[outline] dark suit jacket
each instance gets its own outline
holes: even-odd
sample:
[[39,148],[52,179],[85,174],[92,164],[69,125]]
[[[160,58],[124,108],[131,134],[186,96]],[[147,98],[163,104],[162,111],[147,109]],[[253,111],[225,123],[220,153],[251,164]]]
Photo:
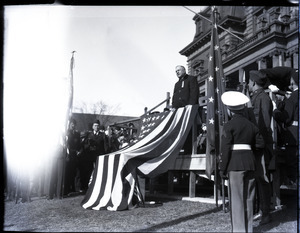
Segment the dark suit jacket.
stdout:
[[273,142],[271,125],[271,121],[273,109],[273,105],[271,100],[267,93],[265,92],[263,88],[262,88],[255,91],[254,92],[251,98],[251,102],[253,107],[253,110],[255,117],[257,125],[263,137],[266,144],[272,144]]
[[284,125],[286,129],[286,131],[284,131],[284,135],[283,139],[285,145],[298,145],[298,126],[296,126],[292,125],[293,121],[299,121],[299,113],[298,115],[299,109],[299,95],[298,90],[292,92],[291,96],[287,99],[284,100],[283,108],[281,111],[278,109],[274,110],[273,115],[275,120],[280,123],[284,123]]
[[108,145],[107,136],[104,134],[106,133],[98,132],[98,135],[95,135],[93,131],[90,131],[87,135],[84,146],[85,150],[85,159],[91,161],[96,161],[97,156],[102,155],[108,152]]
[[[229,121],[224,125],[221,140],[221,149],[220,170],[225,172],[230,171],[244,171],[255,170],[255,159],[254,155],[253,150],[260,149],[264,148],[264,141],[260,133],[258,128],[244,116],[239,114],[235,114],[230,121]],[[235,144],[247,144],[251,145],[251,150],[231,150],[231,146]]]
[[68,146],[70,156],[72,157],[76,156],[77,152],[79,152],[81,148],[80,141],[80,134],[79,132],[75,130],[75,131],[68,130],[67,135],[68,138],[67,143],[67,148]]
[[197,80],[197,78],[186,74],[183,78],[181,78],[175,83],[173,95],[172,100],[172,107],[177,108],[183,107],[187,105],[193,105],[198,104],[199,92],[199,88]]

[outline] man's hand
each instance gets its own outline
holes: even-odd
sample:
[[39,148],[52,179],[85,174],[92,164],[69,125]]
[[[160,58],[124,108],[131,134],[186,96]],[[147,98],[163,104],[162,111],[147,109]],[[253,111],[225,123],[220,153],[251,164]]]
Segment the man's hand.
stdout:
[[225,180],[229,179],[228,178],[228,176],[226,172],[224,171],[220,171],[219,173],[221,178]]

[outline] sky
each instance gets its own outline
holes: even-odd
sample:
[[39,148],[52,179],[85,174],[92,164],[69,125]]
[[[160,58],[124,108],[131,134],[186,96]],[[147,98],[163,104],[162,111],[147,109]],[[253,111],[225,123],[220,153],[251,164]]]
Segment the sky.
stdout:
[[[72,52],[74,51],[75,66],[73,71],[74,85],[74,96],[73,111],[85,105],[92,105],[102,101],[113,109],[112,115],[139,116],[143,114],[145,107],[152,108],[164,100],[168,91],[172,95],[174,85],[177,80],[175,73],[175,66],[179,64],[187,66],[187,58],[178,52],[192,42],[195,32],[194,13],[180,6],[91,6],[31,5],[22,6],[4,6],[4,28],[3,111],[5,147],[10,159],[18,158],[20,166],[33,164],[28,155],[35,159],[41,157],[41,150],[44,155],[53,153],[64,129],[68,95],[68,82]],[[23,132],[22,140],[18,140],[18,147],[15,143],[16,137],[15,132]],[[198,6],[188,6],[191,10],[198,12],[204,7]],[[42,137],[37,137],[41,132],[45,132]],[[163,106],[156,110],[162,110]]]
[[[186,66],[187,58],[179,54],[179,51],[192,42],[195,32],[195,24],[192,19],[194,14],[181,6],[149,6],[145,7],[137,6],[58,6],[51,7],[41,6],[13,6],[5,7],[5,19],[7,46],[5,56],[8,69],[6,73],[9,79],[12,79],[13,73],[22,72],[15,76],[14,80],[18,78],[24,80],[27,74],[32,79],[35,74],[39,80],[46,80],[45,73],[56,78],[67,77],[69,72],[69,67],[71,52],[75,50],[74,87],[74,111],[84,103],[91,104],[101,101],[110,106],[117,106],[116,115],[137,116],[143,115],[144,107],[152,108],[165,99],[167,91],[172,94],[174,84],[177,80],[175,73],[175,66],[181,64]],[[199,12],[202,6],[188,6],[194,11]],[[8,68],[16,69],[15,67],[21,67],[19,71],[12,71]]]

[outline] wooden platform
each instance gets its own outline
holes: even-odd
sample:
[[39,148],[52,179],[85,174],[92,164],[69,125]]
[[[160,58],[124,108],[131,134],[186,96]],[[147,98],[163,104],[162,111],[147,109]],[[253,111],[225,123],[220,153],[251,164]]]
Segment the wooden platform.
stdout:
[[189,154],[187,155],[178,155],[173,165],[168,172],[168,193],[170,196],[173,192],[174,187],[173,180],[173,171],[188,171],[189,173],[189,197],[191,198],[195,197],[196,193],[196,174],[199,173],[205,173],[206,165],[206,154]]
[[[173,193],[174,185],[173,180],[175,171],[185,171],[189,172],[189,197],[191,198],[195,197],[196,187],[196,176],[198,175],[205,176],[206,160],[206,155],[204,154],[195,154],[181,155],[182,154],[178,155],[173,165],[171,165],[168,171],[168,195],[172,195]],[[154,180],[150,180],[150,192],[153,192],[155,188],[155,182],[151,182]]]
[[170,170],[198,170],[205,171],[206,167],[206,154],[193,154],[189,155],[178,155],[173,166],[173,167],[170,168]]

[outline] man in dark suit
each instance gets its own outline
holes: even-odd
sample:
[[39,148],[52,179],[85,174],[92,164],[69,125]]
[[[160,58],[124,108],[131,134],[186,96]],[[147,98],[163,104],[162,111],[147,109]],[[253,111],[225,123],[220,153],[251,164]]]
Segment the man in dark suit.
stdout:
[[193,105],[198,104],[199,92],[199,88],[197,80],[197,78],[193,76],[191,76],[187,74],[186,73],[185,67],[179,65],[175,67],[176,74],[179,79],[175,84],[172,99],[172,107],[174,108],[178,108],[183,107],[187,105]]
[[298,154],[299,156],[298,149],[298,136],[299,106],[299,101],[298,82],[299,84],[298,70],[294,70],[293,74],[288,74],[290,81],[290,85],[288,86],[292,93],[290,97],[284,100],[280,107],[275,106],[273,113],[274,118],[278,123],[283,124],[285,130],[283,132],[283,146],[285,147],[284,154],[284,158],[286,162],[286,167],[287,177],[289,181],[288,185],[296,185],[297,179],[297,174]]
[[[198,104],[199,94],[199,88],[197,80],[197,78],[193,76],[187,74],[184,66],[179,65],[174,68],[176,69],[175,70],[176,74],[179,79],[175,84],[172,99],[172,107],[176,109],[179,108],[183,107],[187,105],[194,105]],[[192,152],[192,133],[191,130],[187,137],[186,141],[183,147],[185,155],[186,154],[191,154]]]
[[273,105],[271,100],[269,96],[265,91],[264,87],[267,81],[267,77],[265,73],[260,71],[252,70],[248,73],[250,74],[249,85],[249,90],[251,94],[251,102],[257,126],[258,126],[259,130],[263,137],[265,144],[264,150],[262,151],[256,152],[256,157],[257,167],[256,178],[258,187],[259,201],[261,216],[261,224],[265,224],[271,221],[270,209],[271,201],[271,189],[270,178],[269,165],[273,155],[273,139],[271,125],[271,121],[273,109]]
[[107,136],[106,136],[104,131],[99,129],[101,129],[100,121],[96,119],[93,123],[92,127],[92,131],[87,132],[87,133],[83,141],[83,153],[81,161],[84,163],[82,174],[82,189],[85,190],[88,188],[89,180],[94,168],[96,160],[98,156],[107,153],[109,148]]
[[227,91],[221,97],[222,101],[228,108],[231,119],[224,125],[221,140],[221,147],[220,172],[221,178],[226,178],[228,173],[230,193],[229,194],[232,229],[233,232],[253,232],[253,205],[255,194],[255,158],[253,150],[261,149],[264,148],[264,142],[257,126],[248,120],[245,113],[245,104],[250,101],[248,97],[240,92],[236,91]]

